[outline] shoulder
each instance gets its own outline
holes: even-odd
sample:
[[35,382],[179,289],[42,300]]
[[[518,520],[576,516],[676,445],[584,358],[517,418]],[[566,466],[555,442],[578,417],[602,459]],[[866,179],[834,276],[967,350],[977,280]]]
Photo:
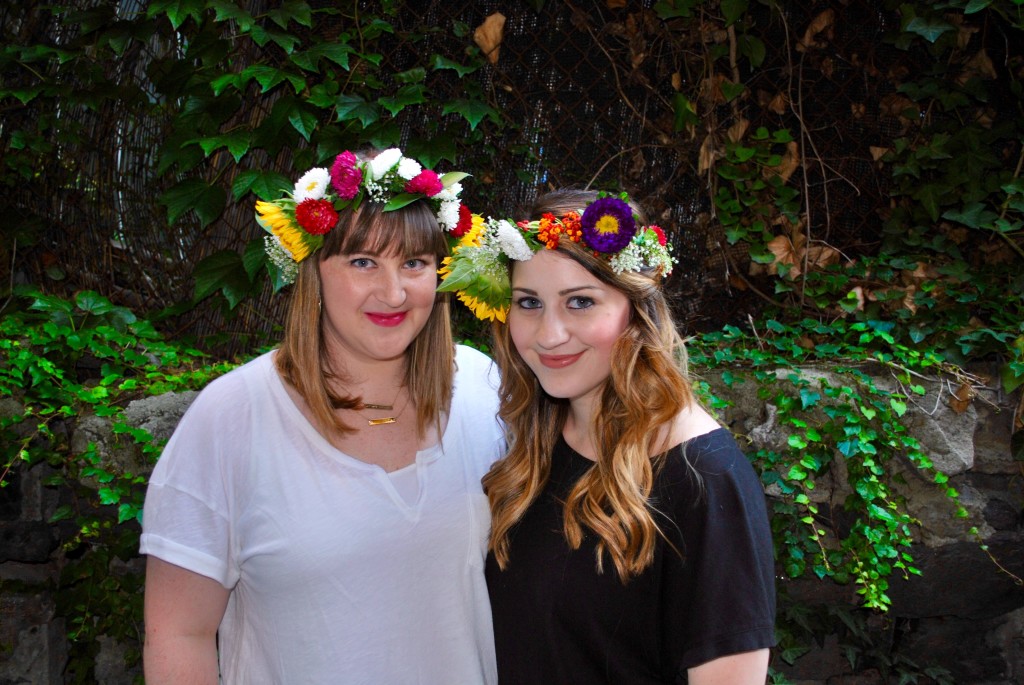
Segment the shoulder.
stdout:
[[730,432],[720,427],[695,437],[669,451],[664,464],[660,480],[665,487],[689,489],[700,494],[700,500],[712,500],[726,493],[734,493],[730,496],[744,498],[764,494],[758,475]]
[[207,384],[200,392],[190,407],[188,414],[199,415],[210,419],[219,417],[229,413],[238,416],[257,399],[266,396],[266,392],[259,392],[258,387],[272,380],[271,374],[276,373],[273,362],[273,352],[268,352],[235,368]]
[[455,355],[457,371],[470,370],[481,370],[485,372],[489,370],[494,364],[493,360],[485,354],[477,349],[464,345],[459,344],[455,346]]
[[464,345],[456,345],[456,371],[455,382],[457,391],[471,388],[477,391],[497,392],[499,384],[499,376],[496,364],[491,358],[478,350]]

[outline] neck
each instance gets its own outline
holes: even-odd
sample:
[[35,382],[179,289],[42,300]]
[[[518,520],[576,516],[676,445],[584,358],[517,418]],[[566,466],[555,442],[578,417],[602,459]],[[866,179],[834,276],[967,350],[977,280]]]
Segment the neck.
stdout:
[[595,414],[600,394],[600,388],[593,392],[579,398],[570,401],[569,411],[563,431],[563,436],[568,444],[577,452],[588,459],[597,460],[597,449],[593,442],[593,431]]

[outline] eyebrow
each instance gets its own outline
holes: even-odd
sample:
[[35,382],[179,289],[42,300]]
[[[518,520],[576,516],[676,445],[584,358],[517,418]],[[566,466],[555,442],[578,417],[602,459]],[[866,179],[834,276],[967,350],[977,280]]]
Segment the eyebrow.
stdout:
[[[558,295],[562,296],[576,292],[586,290],[599,290],[599,286],[589,285],[585,285],[572,288],[565,289],[558,292]],[[531,289],[520,287],[514,287],[512,291],[520,291],[526,294],[533,295],[537,295],[538,293]]]

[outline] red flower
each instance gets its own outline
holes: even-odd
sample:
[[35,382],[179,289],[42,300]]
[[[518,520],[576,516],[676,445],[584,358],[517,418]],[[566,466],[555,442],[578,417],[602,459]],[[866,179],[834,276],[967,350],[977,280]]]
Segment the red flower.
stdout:
[[354,198],[359,191],[359,186],[362,181],[362,170],[357,166],[358,160],[352,152],[346,151],[337,156],[330,170],[331,182],[340,199],[347,200]]
[[654,231],[657,235],[658,241],[661,246],[666,246],[667,242],[666,234],[664,232],[660,227],[656,225],[648,226],[648,230]]
[[323,235],[329,232],[337,223],[339,217],[330,201],[324,200],[307,199],[296,206],[295,215],[297,223],[305,230],[312,235]]
[[442,191],[445,188],[437,175],[434,171],[424,169],[417,176],[407,182],[404,187],[405,192],[422,194],[427,197],[431,197]]
[[450,232],[455,237],[463,237],[472,227],[472,213],[466,205],[460,203],[459,210],[459,219],[457,224]]

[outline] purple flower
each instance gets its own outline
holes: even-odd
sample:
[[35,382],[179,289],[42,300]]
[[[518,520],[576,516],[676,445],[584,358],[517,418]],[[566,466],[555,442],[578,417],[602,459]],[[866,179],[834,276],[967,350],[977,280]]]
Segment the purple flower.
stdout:
[[581,227],[583,235],[583,242],[595,251],[603,253],[617,253],[628,245],[636,232],[636,226],[631,209],[627,203],[617,198],[605,197],[595,201],[586,208],[581,219]]
[[355,155],[348,150],[338,155],[330,170],[331,183],[340,198],[344,200],[351,200],[359,191],[359,186],[362,181],[362,172],[357,165],[358,161]]

